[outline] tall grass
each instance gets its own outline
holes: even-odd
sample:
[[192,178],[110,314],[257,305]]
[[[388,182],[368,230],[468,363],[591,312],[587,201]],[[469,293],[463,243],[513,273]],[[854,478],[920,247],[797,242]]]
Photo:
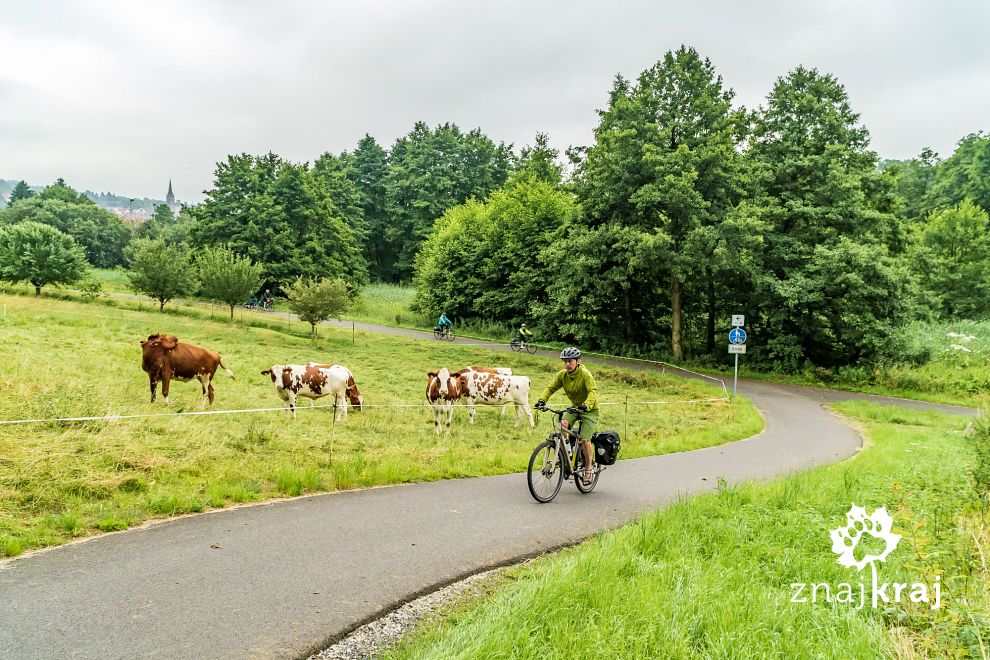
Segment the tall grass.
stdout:
[[[503,658],[790,658],[985,657],[990,639],[990,581],[986,560],[990,537],[985,509],[967,472],[974,462],[972,448],[962,439],[964,419],[855,403],[837,407],[863,424],[872,442],[856,458],[766,485],[721,486],[718,493],[690,498],[615,532],[603,534],[581,546],[515,570],[515,581],[489,598],[456,609],[440,624],[424,628],[387,657]],[[852,502],[871,511],[885,505],[902,540],[880,568],[878,581],[932,584],[939,575],[943,588],[941,609],[907,600],[873,609],[868,601],[860,611],[846,603],[792,603],[792,583],[859,583],[857,571],[840,566],[831,550],[829,530],[842,525]]]
[[[450,436],[435,436],[432,412],[423,405],[427,371],[478,364],[509,367],[532,378],[537,391],[560,365],[557,361],[436,342],[360,333],[324,328],[318,341],[310,341],[302,324],[293,324],[299,335],[284,332],[285,326],[260,327],[209,319],[201,309],[178,315],[41,298],[0,296],[8,311],[0,326],[0,420],[198,411],[201,391],[198,383],[172,383],[171,407],[149,403],[148,377],[141,369],[140,339],[160,330],[219,351],[237,380],[216,374],[217,409],[279,408],[282,404],[262,370],[279,363],[335,362],[351,368],[369,406],[342,424],[333,424],[331,411],[301,405],[294,423],[281,411],[212,416],[170,417],[0,426],[0,557],[98,532],[120,529],[153,518],[301,493],[525,470],[530,451],[550,426],[544,418],[536,430],[513,426],[514,414],[499,419],[496,409],[482,408],[472,427],[459,407]],[[757,433],[763,424],[751,405],[718,403],[705,406],[691,405],[610,407],[604,411],[603,425],[628,431],[623,444],[624,458],[722,443]],[[713,395],[712,389],[694,382],[619,370],[598,372],[603,401],[684,400]],[[413,403],[413,408],[378,407]]]

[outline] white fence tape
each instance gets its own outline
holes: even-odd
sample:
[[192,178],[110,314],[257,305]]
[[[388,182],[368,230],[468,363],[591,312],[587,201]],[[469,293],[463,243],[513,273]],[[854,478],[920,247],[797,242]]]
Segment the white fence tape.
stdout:
[[[288,410],[285,406],[279,407],[243,409],[173,412],[70,417],[0,420],[0,425],[83,422],[100,422],[122,420],[187,416],[203,416],[279,412],[284,412]],[[686,400],[656,401],[600,402],[601,406],[672,405],[707,403],[723,401],[731,401],[728,397]],[[362,408],[402,409],[407,408],[427,408],[431,405],[427,403],[401,403],[397,404],[362,404]],[[315,404],[313,405],[296,405],[296,411],[302,411],[313,409],[336,409],[335,404]]]

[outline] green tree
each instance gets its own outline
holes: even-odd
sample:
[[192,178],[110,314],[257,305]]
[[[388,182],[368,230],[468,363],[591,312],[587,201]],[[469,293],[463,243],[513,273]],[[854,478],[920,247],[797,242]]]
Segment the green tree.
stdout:
[[880,165],[881,170],[893,180],[896,193],[899,199],[899,213],[906,219],[917,221],[928,211],[927,207],[929,191],[934,183],[939,160],[938,154],[926,146],[917,158],[901,161],[884,160]]
[[99,268],[112,268],[125,262],[124,251],[132,237],[132,231],[121,218],[99,207],[85,196],[76,192],[60,179],[36,195],[17,202],[5,211],[2,220],[8,225],[28,220],[47,224],[72,237],[84,250],[89,263]]
[[443,124],[432,130],[423,122],[417,122],[409,134],[396,140],[391,150],[389,172],[386,184],[388,214],[396,232],[394,245],[398,248],[395,270],[398,279],[408,280],[412,275],[415,255],[432,230],[434,221],[448,209],[471,198],[482,199],[506,182],[512,160],[511,145],[495,144],[478,129],[465,133],[452,123]]
[[638,323],[639,319],[655,317],[658,309],[664,309],[665,288],[644,284],[661,278],[664,260],[670,249],[670,237],[661,231],[647,231],[634,227],[609,224],[594,228],[577,225],[569,227],[563,238],[548,245],[541,255],[542,268],[549,274],[546,293],[532,311],[549,335],[572,343],[615,350],[630,348],[630,338],[635,337],[637,342],[645,345],[662,344],[665,338],[657,324]]
[[[762,195],[753,204],[766,230],[757,277],[741,296],[755,340],[767,350],[756,355],[788,369],[798,369],[806,359],[817,365],[828,366],[875,358],[880,347],[870,332],[905,321],[912,308],[910,298],[893,272],[890,259],[903,242],[902,229],[893,214],[891,182],[877,169],[877,155],[869,149],[869,135],[850,106],[844,87],[832,76],[799,67],[777,81],[765,105],[756,115],[748,154]],[[827,258],[849,269],[841,278],[843,282],[863,281],[870,285],[841,301],[822,292],[835,291],[833,279],[839,274],[828,268]],[[845,301],[856,299],[856,306],[845,305]],[[910,280],[906,270],[896,273]]]
[[134,291],[148,296],[159,301],[162,313],[166,303],[179,296],[190,295],[195,291],[198,285],[191,252],[184,246],[175,244],[168,244],[161,240],[136,239],[133,244],[133,254],[128,275],[131,287]]
[[368,232],[364,245],[364,252],[372,279],[379,281],[397,281],[396,263],[401,245],[395,226],[391,223],[386,208],[386,181],[389,169],[389,159],[387,151],[378,145],[372,136],[366,134],[351,155],[348,176],[357,188],[358,201]]
[[26,221],[6,228],[0,228],[0,278],[13,282],[27,281],[35,287],[36,295],[40,295],[42,287],[49,284],[69,284],[77,281],[85,274],[87,266],[84,252],[71,237],[48,225]]
[[367,269],[353,232],[336,212],[325,188],[317,183],[306,165],[290,164],[274,154],[256,157],[243,154],[229,157],[226,162],[218,164],[213,188],[207,192],[206,201],[196,209],[197,221],[191,232],[191,239],[196,246],[223,245],[263,266],[263,283],[276,290],[298,277],[332,276],[345,278],[356,286],[367,280]]
[[[739,180],[742,164],[737,149],[743,125],[743,115],[732,110],[733,91],[724,87],[711,62],[692,48],[682,47],[640,74],[635,85],[617,76],[610,94],[610,101],[595,132],[595,142],[578,168],[575,185],[591,226],[631,227],[646,235],[658,232],[666,238],[654,244],[666,247],[662,271],[651,273],[648,282],[631,282],[632,288],[655,286],[656,277],[667,281],[671,353],[677,360],[684,357],[682,324],[685,300],[692,292],[684,287],[693,279],[712,284],[723,269],[715,249],[719,242],[719,228],[742,197]],[[652,331],[648,326],[657,317],[640,315],[619,326],[629,328],[628,343],[637,343]],[[713,343],[715,300],[707,326]],[[715,296],[714,286],[703,286],[701,295]],[[624,314],[624,304],[613,310],[618,319]]]
[[990,313],[990,217],[987,212],[970,200],[966,199],[956,206],[932,213],[924,224],[918,228],[917,242],[910,261],[914,265],[922,285],[931,294],[926,300],[927,304],[935,306],[940,313],[948,317],[973,319],[984,318]]
[[556,186],[561,184],[563,177],[563,170],[558,162],[559,152],[550,146],[548,134],[541,132],[537,132],[533,146],[526,146],[521,149],[519,160],[515,167],[514,172],[527,174],[537,180],[546,182]]
[[545,290],[552,276],[539,259],[547,245],[558,239],[563,227],[577,218],[578,210],[573,195],[527,173],[517,173],[503,188],[492,193],[484,203],[472,200],[448,210],[436,223],[434,230],[424,244],[416,262],[416,309],[431,315],[443,309],[461,319],[472,318],[505,323],[534,322],[533,306],[546,299]]
[[176,216],[166,204],[157,204],[154,208],[154,212],[151,218],[147,219],[139,225],[135,231],[135,237],[153,240],[162,237],[174,227],[176,223]]
[[206,248],[196,257],[199,279],[202,284],[202,291],[207,297],[227,304],[230,308],[230,317],[234,319],[234,310],[236,306],[245,302],[253,292],[257,290],[261,275],[261,267],[252,263],[249,258],[239,256],[229,249],[224,247]]
[[353,157],[345,151],[339,157],[326,152],[315,162],[312,169],[313,179],[322,189],[329,201],[334,215],[342,219],[349,228],[363,250],[368,239],[369,228],[363,213],[361,193],[351,177]]
[[25,181],[21,180],[15,186],[11,192],[8,202],[9,205],[12,205],[18,201],[32,197],[35,193],[26,183]]
[[926,196],[925,205],[927,210],[947,209],[957,205],[965,199],[969,199],[985,211],[990,212],[990,136],[979,132],[965,136],[959,143],[955,152],[937,167],[934,180]]
[[340,315],[347,309],[350,303],[350,294],[347,282],[340,278],[324,278],[317,280],[304,280],[300,278],[285,289],[288,308],[302,320],[311,324],[311,332],[314,337],[318,336],[317,325],[322,322],[331,319],[339,319]]

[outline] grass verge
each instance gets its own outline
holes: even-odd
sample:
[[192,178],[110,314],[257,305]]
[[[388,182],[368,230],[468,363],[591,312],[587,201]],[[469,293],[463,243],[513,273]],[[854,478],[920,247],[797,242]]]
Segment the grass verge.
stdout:
[[[554,658],[579,657],[664,658],[786,658],[987,657],[990,641],[990,574],[987,567],[990,538],[987,510],[990,481],[990,426],[983,420],[971,441],[963,435],[967,419],[856,402],[835,406],[862,425],[871,443],[854,459],[765,485],[721,486],[718,493],[690,498],[617,531],[516,570],[513,581],[490,597],[454,609],[441,623],[423,628],[386,656],[393,658]],[[885,505],[902,539],[878,570],[878,583],[926,583],[932,601],[936,576],[941,584],[941,607],[908,599],[871,606],[869,567],[861,573],[837,564],[828,531],[844,525],[852,502],[871,511]],[[855,602],[824,602],[824,587],[817,591],[817,602],[792,602],[795,583],[855,586]],[[860,581],[866,581],[866,606],[856,609]],[[882,549],[864,534],[866,552],[879,553]],[[864,548],[857,547],[856,559],[864,559]]]

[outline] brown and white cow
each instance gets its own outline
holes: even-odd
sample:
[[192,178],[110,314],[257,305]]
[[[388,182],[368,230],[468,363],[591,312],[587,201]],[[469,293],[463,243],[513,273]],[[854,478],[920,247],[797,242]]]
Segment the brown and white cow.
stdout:
[[504,373],[505,370],[485,368],[470,367],[453,374],[462,378],[461,397],[468,408],[470,423],[474,424],[475,414],[475,404],[504,406],[509,403],[514,404],[516,409],[516,426],[518,426],[524,412],[528,417],[532,428],[535,424],[528,402],[530,379],[525,376],[518,376]]
[[141,343],[143,355],[142,366],[149,376],[152,403],[156,398],[157,383],[161,380],[163,400],[168,404],[170,381],[174,379],[185,383],[195,378],[201,382],[203,397],[201,405],[205,406],[207,399],[211,405],[215,399],[215,393],[212,384],[213,377],[218,367],[222,367],[230,378],[234,378],[233,372],[222,365],[221,356],[215,351],[192,344],[179,342],[177,337],[156,332]]
[[444,421],[449,434],[452,419],[454,406],[466,388],[466,377],[458,372],[450,372],[446,367],[434,372],[428,372],[428,381],[426,389],[426,397],[434,413],[435,431],[438,436],[441,432],[441,422]]
[[343,366],[322,364],[311,362],[304,365],[273,365],[270,369],[262,371],[261,374],[270,376],[280,396],[296,419],[296,398],[300,396],[312,399],[317,399],[330,395],[334,396],[335,421],[347,420],[347,400],[359,412],[362,408],[363,398],[350,371]]

